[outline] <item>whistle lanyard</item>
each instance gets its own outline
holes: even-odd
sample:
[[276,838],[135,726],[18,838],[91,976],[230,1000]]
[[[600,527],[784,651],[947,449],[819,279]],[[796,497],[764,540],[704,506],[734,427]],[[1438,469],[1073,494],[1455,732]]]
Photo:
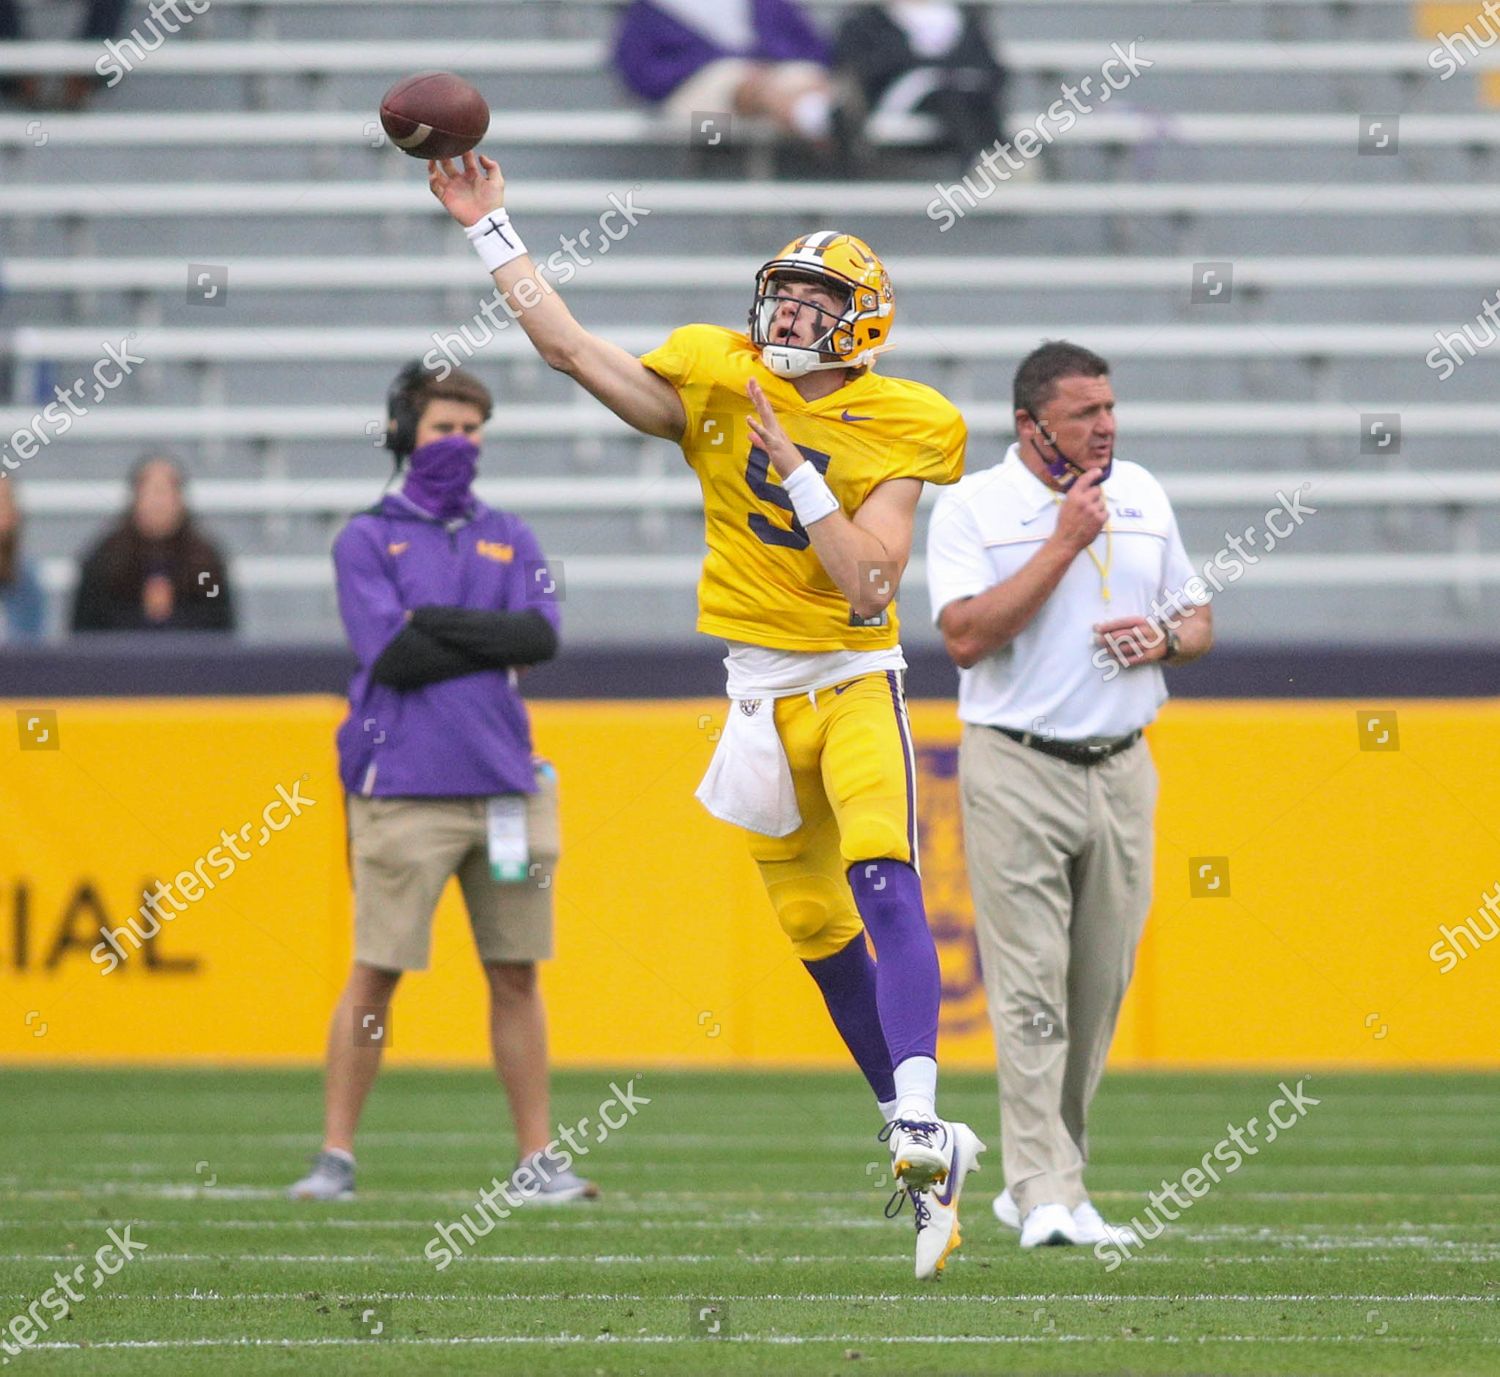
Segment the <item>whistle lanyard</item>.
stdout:
[[[1109,582],[1113,556],[1111,528],[1107,519],[1104,529],[1106,544],[1105,558],[1101,561],[1092,548],[1092,543],[1084,549],[1099,574],[1101,598],[1106,603],[1111,602],[1111,592]],[[1054,502],[1060,507],[1062,502],[1062,497],[1054,493]]]

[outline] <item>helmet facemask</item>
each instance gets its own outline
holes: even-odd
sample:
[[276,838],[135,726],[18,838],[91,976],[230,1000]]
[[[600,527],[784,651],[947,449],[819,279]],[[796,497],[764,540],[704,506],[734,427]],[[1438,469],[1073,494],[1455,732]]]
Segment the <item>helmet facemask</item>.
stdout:
[[[854,288],[838,280],[802,270],[768,266],[757,275],[756,294],[749,321],[751,341],[761,350],[762,361],[776,375],[790,380],[816,370],[859,367],[868,360],[853,358],[853,323],[856,317]],[[841,302],[833,309],[785,291],[789,283],[807,283],[822,288]],[[810,343],[796,344],[783,337],[784,327],[777,317],[789,302],[794,310],[787,324],[795,331],[798,326],[810,327]]]

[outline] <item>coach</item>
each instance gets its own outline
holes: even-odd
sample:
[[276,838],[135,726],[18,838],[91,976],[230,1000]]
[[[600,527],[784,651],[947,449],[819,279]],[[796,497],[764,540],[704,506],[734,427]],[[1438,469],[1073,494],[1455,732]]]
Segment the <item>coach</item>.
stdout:
[[402,974],[428,965],[433,910],[451,876],[459,882],[490,993],[490,1037],[495,1066],[509,1099],[520,1161],[512,1177],[526,1196],[556,1203],[596,1193],[552,1150],[544,1012],[535,965],[552,954],[552,877],[559,851],[556,782],[550,766],[534,760],[529,720],[513,671],[556,654],[558,616],[556,587],[532,531],[519,517],[487,507],[473,493],[482,426],[492,413],[491,395],[478,379],[460,370],[441,377],[413,363],[398,376],[388,396],[389,445],[406,471],[401,488],[349,522],[333,546],[339,606],[358,665],[350,686],[350,711],[338,734],[341,775],[346,790],[355,905],[354,965],[332,1020],[328,1040],[324,1143],[309,1174],[290,1188],[295,1199],[349,1199],[354,1194],[354,1133],[391,1033],[387,1007]]
[[1042,345],[1021,362],[1012,385],[1017,442],[999,465],[967,477],[939,497],[930,524],[927,564],[932,610],[950,655],[960,668],[960,788],[980,959],[997,1043],[1006,1190],[994,1203],[1000,1222],[1021,1230],[1021,1246],[1119,1241],[1122,1231],[1104,1223],[1084,1190],[1088,1108],[1101,1074],[1150,902],[1156,773],[1142,733],[1167,696],[1161,666],[1193,661],[1211,648],[1212,616],[1184,549],[1162,485],[1138,464],[1113,459],[1116,425],[1108,363],[1084,348],[1058,340]]

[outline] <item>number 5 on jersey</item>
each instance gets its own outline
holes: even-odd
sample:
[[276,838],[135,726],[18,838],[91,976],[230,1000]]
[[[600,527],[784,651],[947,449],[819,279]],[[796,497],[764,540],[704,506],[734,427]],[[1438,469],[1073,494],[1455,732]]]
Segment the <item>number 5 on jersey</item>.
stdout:
[[[806,530],[795,516],[792,501],[781,484],[771,481],[769,473],[769,455],[761,448],[755,445],[750,451],[746,472],[746,481],[755,496],[791,514],[790,529],[782,528],[760,512],[752,512],[748,518],[749,527],[764,544],[805,551],[811,542]],[[830,463],[830,455],[797,444],[798,451],[825,477]]]

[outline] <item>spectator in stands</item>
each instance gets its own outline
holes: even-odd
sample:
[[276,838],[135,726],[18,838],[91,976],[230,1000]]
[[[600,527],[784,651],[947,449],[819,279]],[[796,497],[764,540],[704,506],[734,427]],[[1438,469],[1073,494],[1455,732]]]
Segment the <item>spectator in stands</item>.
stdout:
[[0,479],[0,620],[3,624],[3,639],[11,644],[38,640],[44,631],[45,600],[34,565],[21,554],[21,540],[23,523],[15,491],[15,479]]
[[[87,0],[77,37],[79,41],[102,43],[118,34],[128,0]],[[0,71],[0,96],[30,107],[38,107],[44,104],[44,92],[40,78],[32,74],[6,74]],[[104,81],[94,72],[69,74],[64,78],[58,102],[63,109],[80,110]],[[0,0],[0,41],[20,41],[26,38],[20,0]]]
[[518,516],[486,506],[473,493],[483,426],[493,407],[484,383],[460,369],[442,378],[418,362],[401,371],[388,393],[388,446],[407,470],[402,488],[350,520],[335,541],[333,555],[339,607],[358,665],[350,684],[350,711],[338,733],[341,778],[345,789],[354,898],[354,961],[328,1035],[323,1144],[309,1172],[289,1189],[296,1200],[347,1200],[355,1191],[354,1135],[387,1044],[388,1004],[404,972],[427,968],[434,910],[450,877],[458,880],[489,991],[489,1029],[494,1068],[508,1096],[519,1162],[499,1193],[513,1206],[527,1199],[556,1205],[597,1195],[552,1135],[545,1013],[537,966],[552,955],[553,877],[560,850],[557,779],[551,765],[534,757],[528,711],[517,687],[517,672],[556,655],[560,592],[531,529]]
[[970,167],[981,152],[999,143],[1002,137],[1002,101],[1006,74],[993,52],[977,11],[943,0],[888,0],[860,7],[846,17],[837,34],[838,66],[856,81],[871,116],[922,114],[934,116],[942,129],[942,145],[959,156],[962,169]]
[[844,119],[830,70],[833,49],[793,0],[635,0],[625,12],[617,35],[614,56],[617,71],[628,86],[668,115],[686,120],[694,113],[722,113],[766,119],[827,155],[836,152],[844,138]]
[[185,473],[175,458],[149,453],[131,471],[131,503],[116,523],[84,556],[72,616],[73,631],[158,630],[232,631],[234,627],[233,603],[224,559],[218,548],[198,530],[184,500]]

